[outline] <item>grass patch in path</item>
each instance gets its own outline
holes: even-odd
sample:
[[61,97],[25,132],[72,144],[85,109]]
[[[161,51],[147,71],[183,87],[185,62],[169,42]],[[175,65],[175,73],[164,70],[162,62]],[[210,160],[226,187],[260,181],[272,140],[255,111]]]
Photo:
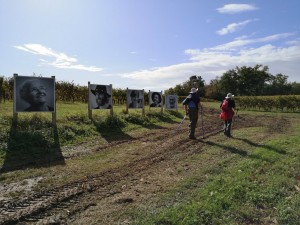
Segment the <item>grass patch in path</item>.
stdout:
[[[172,204],[164,203],[159,204],[166,206],[158,207],[148,206],[144,208],[142,213],[134,219],[136,224],[175,225],[220,224],[285,224],[294,225],[299,224],[300,218],[300,154],[299,150],[300,142],[300,122],[298,118],[293,118],[292,122],[292,126],[288,133],[275,134],[269,138],[262,144],[257,144],[257,137],[255,129],[250,129],[247,138],[234,139],[230,139],[221,146],[211,146],[211,149],[217,149],[223,146],[232,146],[227,149],[235,149],[240,151],[238,152],[232,151],[233,159],[237,162],[227,165],[226,169],[213,171],[209,174],[209,180],[201,186],[194,185],[193,191],[190,189],[195,181],[190,180],[190,185],[186,184],[179,187],[176,193],[185,193],[189,192],[189,194],[184,194],[180,201],[172,202],[172,198],[178,198],[173,192],[167,198]],[[203,177],[204,174],[195,174],[194,176]],[[265,129],[261,129],[261,132],[269,132]],[[244,154],[239,154],[239,152],[247,152]],[[243,139],[248,141],[244,143]]]

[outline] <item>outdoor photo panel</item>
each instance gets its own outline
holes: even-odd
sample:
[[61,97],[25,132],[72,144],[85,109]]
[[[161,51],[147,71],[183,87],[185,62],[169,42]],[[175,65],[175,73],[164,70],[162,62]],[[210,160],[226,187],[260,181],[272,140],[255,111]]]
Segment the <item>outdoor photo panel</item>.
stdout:
[[165,104],[166,109],[177,109],[178,102],[178,98],[177,95],[166,95]]
[[143,108],[144,106],[144,90],[135,90],[127,89],[127,102],[128,108]]
[[89,109],[111,109],[113,104],[112,103],[112,87],[111,85],[91,84],[90,83],[89,90]]
[[55,78],[36,77],[24,76],[15,76],[14,81],[14,112],[55,112]]
[[149,106],[152,107],[162,107],[163,102],[162,101],[162,96],[161,92],[149,92]]

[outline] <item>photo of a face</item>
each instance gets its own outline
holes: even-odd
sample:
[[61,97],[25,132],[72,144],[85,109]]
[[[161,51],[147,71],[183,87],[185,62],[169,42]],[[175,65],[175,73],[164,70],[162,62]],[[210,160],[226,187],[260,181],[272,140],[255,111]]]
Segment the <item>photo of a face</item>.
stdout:
[[15,99],[15,112],[55,112],[55,92],[54,94],[55,88],[55,78],[30,77],[20,76],[15,76],[15,94],[14,92]]
[[166,98],[166,109],[177,109],[177,96],[175,95],[167,95]]
[[144,106],[144,91],[142,90],[129,90],[128,88],[127,95],[127,100],[128,108],[143,108]]
[[111,109],[112,107],[112,87],[109,85],[104,85],[90,84],[89,90],[89,101],[90,109]]
[[149,99],[150,107],[162,107],[162,98],[161,93],[157,92],[149,92]]

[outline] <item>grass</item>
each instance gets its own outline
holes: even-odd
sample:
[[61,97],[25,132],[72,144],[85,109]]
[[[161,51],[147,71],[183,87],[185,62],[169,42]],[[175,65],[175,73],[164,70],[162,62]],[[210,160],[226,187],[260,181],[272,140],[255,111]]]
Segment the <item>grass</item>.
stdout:
[[[242,129],[237,135],[237,139],[231,139],[222,144],[212,145],[207,150],[209,154],[199,154],[192,157],[198,161],[198,166],[207,168],[204,170],[197,170],[197,174],[192,175],[175,189],[161,196],[160,207],[154,207],[150,204],[146,207],[135,209],[126,213],[132,216],[137,224],[175,225],[218,224],[284,224],[294,225],[299,224],[300,218],[300,154],[299,150],[300,142],[300,119],[296,118],[288,133],[276,134],[267,140],[263,140],[263,134],[269,131],[260,128]],[[213,163],[216,159],[210,156],[224,150],[236,149],[235,154],[229,158],[217,159],[217,164]],[[218,143],[222,142],[220,136],[213,140]],[[211,165],[203,165],[210,159]],[[263,142],[263,144],[253,144],[258,142]],[[183,194],[178,196],[178,192]],[[247,135],[247,139],[243,138]],[[253,140],[252,142],[245,140]]]
[[42,165],[51,165],[54,161],[58,163],[64,163],[62,152],[62,147],[76,145],[79,143],[99,139],[104,143],[108,141],[129,138],[127,132],[136,132],[137,129],[149,129],[161,126],[168,126],[168,124],[176,122],[182,117],[182,112],[172,111],[165,111],[162,115],[159,109],[150,109],[145,107],[146,115],[142,115],[142,110],[129,110],[128,114],[125,113],[125,106],[114,106],[114,115],[110,115],[110,110],[93,110],[93,114],[92,121],[88,116],[87,105],[82,103],[57,103],[56,122],[56,128],[52,124],[52,113],[19,113],[17,124],[13,123],[13,106],[12,102],[5,102],[0,105],[0,167],[5,170],[9,170],[16,168],[38,167]]
[[[280,114],[269,112],[250,112],[251,115],[265,115],[276,118],[284,115],[291,123],[287,131],[269,134],[270,130],[263,127],[253,127],[234,130],[234,139],[227,139],[222,135],[213,136],[199,143],[205,150],[197,152],[197,146],[190,146],[195,148],[195,153],[181,161],[174,173],[185,178],[156,198],[160,200],[147,199],[140,205],[134,205],[121,215],[140,225],[175,225],[222,224],[284,224],[295,225],[300,223],[300,120],[299,115],[295,113]],[[11,103],[0,104],[0,164],[8,164],[15,165],[24,161],[30,164],[21,170],[2,173],[0,177],[1,183],[11,183],[24,179],[42,176],[46,177],[34,188],[39,191],[52,185],[58,185],[87,176],[95,171],[100,172],[111,168],[118,167],[137,156],[132,154],[136,146],[129,146],[125,151],[118,146],[106,151],[90,155],[84,155],[63,162],[53,167],[50,160],[60,156],[63,146],[71,146],[97,138],[102,143],[109,142],[111,137],[115,140],[129,137],[131,132],[143,132],[148,129],[164,126],[181,120],[183,112],[167,112],[161,115],[159,110],[146,111],[146,116],[142,116],[140,111],[130,110],[128,115],[123,113],[124,107],[118,105],[114,111],[116,116],[109,116],[109,111],[101,111],[93,112],[93,120],[88,119],[87,112],[85,104],[73,104],[57,103],[57,130],[53,131],[51,121],[51,114],[20,114],[18,124],[13,130]],[[43,166],[31,165],[36,159],[44,159]],[[23,194],[19,192],[10,192],[11,196],[17,198]],[[202,103],[218,109],[219,103]],[[189,165],[189,170],[184,169],[185,164]]]

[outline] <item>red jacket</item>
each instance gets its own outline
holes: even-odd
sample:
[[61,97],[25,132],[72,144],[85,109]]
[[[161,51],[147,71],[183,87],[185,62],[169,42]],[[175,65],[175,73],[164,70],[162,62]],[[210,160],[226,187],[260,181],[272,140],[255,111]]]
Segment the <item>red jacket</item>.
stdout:
[[231,106],[230,108],[231,103],[230,105],[229,103],[229,99],[225,99],[221,105],[220,107],[222,110],[221,115],[220,113],[220,118],[223,120],[227,120],[232,119],[234,115],[234,112]]

